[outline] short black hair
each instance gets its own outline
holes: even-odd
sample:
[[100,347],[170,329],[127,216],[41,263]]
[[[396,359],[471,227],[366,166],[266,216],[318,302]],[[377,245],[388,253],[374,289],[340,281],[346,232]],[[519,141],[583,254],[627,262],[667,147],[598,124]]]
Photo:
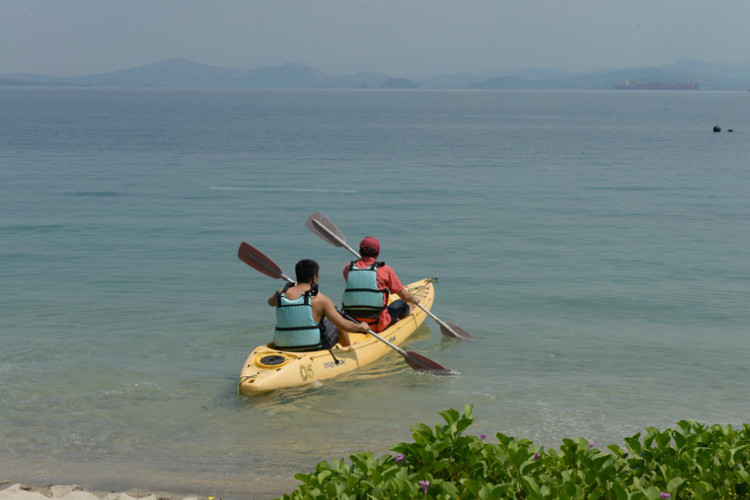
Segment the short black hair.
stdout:
[[313,277],[319,274],[319,267],[318,263],[313,260],[309,259],[303,259],[298,262],[295,267],[296,279],[297,283],[308,283],[312,281]]
[[367,246],[365,247],[360,247],[360,255],[364,257],[378,257],[379,253],[380,252],[376,250],[372,247]]

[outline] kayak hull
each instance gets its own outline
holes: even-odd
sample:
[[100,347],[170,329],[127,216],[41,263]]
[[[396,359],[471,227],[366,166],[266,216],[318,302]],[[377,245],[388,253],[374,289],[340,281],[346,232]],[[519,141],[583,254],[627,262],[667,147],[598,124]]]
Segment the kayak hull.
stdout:
[[[262,393],[282,388],[297,387],[332,378],[355,371],[376,361],[394,350],[370,334],[349,333],[351,345],[345,348],[338,344],[330,350],[303,352],[293,352],[277,350],[272,343],[262,345],[253,350],[243,365],[240,375],[238,389],[239,393],[250,395]],[[413,334],[425,320],[426,314],[421,308],[415,308],[410,314],[379,334],[379,335],[398,347]],[[405,286],[411,293],[420,299],[420,304],[429,310],[434,300],[434,288],[430,279],[424,279]],[[391,300],[399,298],[392,295]]]

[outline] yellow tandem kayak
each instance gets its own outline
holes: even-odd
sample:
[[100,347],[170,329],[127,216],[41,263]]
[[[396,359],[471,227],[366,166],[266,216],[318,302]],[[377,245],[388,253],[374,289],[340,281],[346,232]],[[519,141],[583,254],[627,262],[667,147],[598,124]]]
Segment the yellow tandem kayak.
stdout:
[[[262,345],[253,350],[243,365],[240,375],[238,390],[241,394],[252,395],[282,388],[304,386],[317,381],[329,379],[355,370],[372,363],[393,351],[391,347],[369,334],[348,333],[352,345],[343,348],[339,343],[332,348],[333,357],[329,350],[302,352],[293,352],[277,350],[272,343]],[[434,288],[431,279],[424,279],[407,285],[406,288],[419,299],[425,310],[416,308],[408,315],[382,332],[380,336],[397,346],[403,343],[421,326],[434,300]],[[394,295],[389,300],[398,298]]]

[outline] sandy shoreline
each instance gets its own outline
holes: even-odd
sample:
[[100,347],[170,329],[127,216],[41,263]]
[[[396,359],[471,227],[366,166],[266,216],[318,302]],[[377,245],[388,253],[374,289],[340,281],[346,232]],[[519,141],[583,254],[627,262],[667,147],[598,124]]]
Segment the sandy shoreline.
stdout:
[[6,483],[0,485],[0,500],[48,500],[52,499],[77,500],[207,500],[214,497],[203,497],[189,495],[185,496],[159,492],[151,492],[144,490],[135,489],[124,492],[101,492],[89,491],[78,485],[53,485],[42,487],[29,486],[21,483]]
[[217,500],[254,499],[263,500],[279,498],[283,495],[267,491],[250,494],[244,493],[239,495],[215,496],[194,495],[152,491],[137,488],[124,491],[113,491],[107,492],[90,490],[78,485],[60,485],[34,486],[22,483],[13,483],[9,481],[0,481],[0,500]]

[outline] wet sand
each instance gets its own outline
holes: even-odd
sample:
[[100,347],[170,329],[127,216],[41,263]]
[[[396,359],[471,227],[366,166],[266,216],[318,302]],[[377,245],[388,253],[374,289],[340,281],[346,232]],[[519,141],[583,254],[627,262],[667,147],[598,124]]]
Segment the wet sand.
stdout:
[[41,487],[30,486],[18,483],[0,485],[0,500],[48,500],[53,499],[76,500],[206,500],[210,497],[188,496],[179,496],[168,493],[154,492],[135,489],[125,492],[103,492],[89,491],[78,485],[53,485]]
[[[269,491],[262,487],[256,492],[244,492],[237,494],[230,494],[226,496],[207,496],[201,495],[179,494],[168,492],[150,491],[142,489],[132,489],[125,491],[111,491],[107,492],[90,490],[82,486],[73,484],[67,485],[34,486],[21,483],[6,482],[0,482],[0,500],[256,500],[268,500],[281,497],[283,493]],[[285,492],[290,492],[292,488]]]

